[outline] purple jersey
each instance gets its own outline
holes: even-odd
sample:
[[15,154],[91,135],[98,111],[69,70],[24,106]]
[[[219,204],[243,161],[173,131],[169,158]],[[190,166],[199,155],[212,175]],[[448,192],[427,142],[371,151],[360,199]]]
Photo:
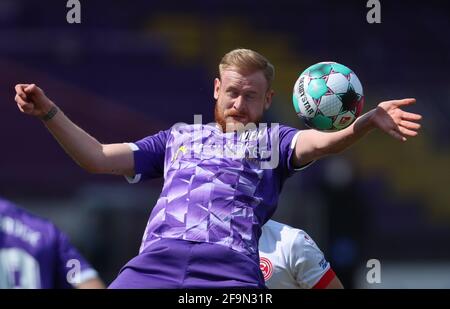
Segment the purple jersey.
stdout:
[[240,135],[236,132],[224,133],[214,125],[195,125],[175,125],[170,129],[145,138],[131,145],[134,153],[136,175],[132,182],[151,177],[164,176],[164,186],[150,217],[144,234],[141,252],[148,246],[162,238],[180,239],[198,242],[205,242],[224,246],[253,257],[258,254],[258,241],[261,231],[261,227],[274,213],[284,181],[295,171],[290,162],[293,151],[293,139],[299,130],[281,125],[260,128]]
[[7,201],[0,199],[0,288],[67,288],[98,276],[98,275],[70,243],[66,235],[59,230],[53,223],[31,214]]

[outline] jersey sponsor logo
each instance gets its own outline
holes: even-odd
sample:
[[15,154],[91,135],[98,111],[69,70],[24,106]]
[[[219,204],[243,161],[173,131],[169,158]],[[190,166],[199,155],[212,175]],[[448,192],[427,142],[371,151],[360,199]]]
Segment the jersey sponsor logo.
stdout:
[[263,272],[264,280],[266,281],[270,279],[273,273],[273,265],[271,261],[268,258],[262,257],[260,259],[260,267],[262,274]]
[[[196,126],[192,127],[182,123],[177,123],[172,128],[172,132],[167,144],[175,152],[170,159],[171,163],[175,161],[181,156],[185,157],[189,152],[189,159],[198,159],[202,160],[215,159],[247,160],[252,163],[258,163],[260,169],[273,169],[278,167],[279,159],[280,145],[279,135],[280,129],[278,123],[272,123],[269,130],[268,125],[263,123],[259,123],[257,128],[254,124],[250,127],[244,126],[244,132],[224,137],[214,127],[208,126]],[[179,142],[189,146],[180,146]]]

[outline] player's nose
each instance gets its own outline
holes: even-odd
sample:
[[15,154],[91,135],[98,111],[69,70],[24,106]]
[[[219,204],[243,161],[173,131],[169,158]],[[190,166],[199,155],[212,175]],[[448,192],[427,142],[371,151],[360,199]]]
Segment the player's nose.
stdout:
[[245,103],[242,95],[239,95],[234,101],[233,108],[240,112],[244,111],[245,109]]

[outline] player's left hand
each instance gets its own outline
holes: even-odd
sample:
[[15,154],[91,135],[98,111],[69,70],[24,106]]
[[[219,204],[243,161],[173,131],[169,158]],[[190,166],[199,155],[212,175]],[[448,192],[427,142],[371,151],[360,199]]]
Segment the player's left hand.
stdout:
[[417,101],[413,98],[409,98],[407,99],[387,101],[380,103],[374,111],[372,118],[374,126],[378,128],[393,137],[401,141],[406,141],[408,137],[413,137],[418,135],[418,131],[421,126],[419,122],[422,118],[421,114],[417,114],[403,111],[400,107],[407,106],[415,103]]

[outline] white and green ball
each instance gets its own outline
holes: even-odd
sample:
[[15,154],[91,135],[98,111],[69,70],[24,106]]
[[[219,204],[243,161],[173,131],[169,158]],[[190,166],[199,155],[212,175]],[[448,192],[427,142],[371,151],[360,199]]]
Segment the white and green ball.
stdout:
[[322,131],[335,131],[343,129],[352,124],[361,113],[363,108],[364,102],[363,88],[357,76],[352,70],[345,66],[335,62],[321,62],[307,68],[299,77],[294,85],[293,96],[293,103],[296,113],[305,123],[308,127]]

